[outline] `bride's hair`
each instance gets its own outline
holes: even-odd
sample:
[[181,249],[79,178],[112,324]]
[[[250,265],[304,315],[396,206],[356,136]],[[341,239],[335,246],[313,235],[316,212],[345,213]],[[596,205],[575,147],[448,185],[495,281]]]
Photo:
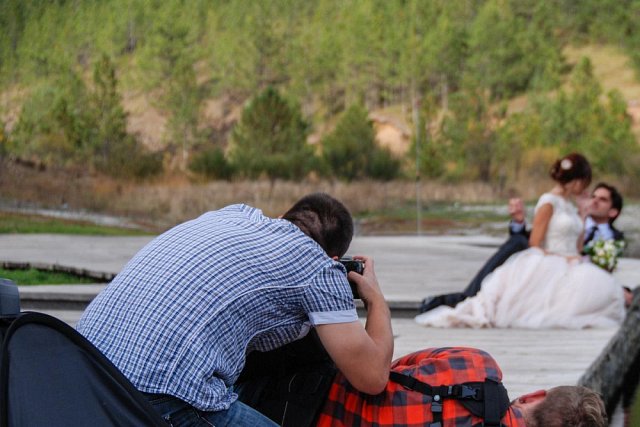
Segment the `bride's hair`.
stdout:
[[551,168],[550,173],[551,178],[561,184],[565,184],[573,180],[578,179],[584,180],[588,186],[592,178],[592,172],[591,167],[587,159],[582,155],[578,153],[571,153],[557,160],[556,161]]

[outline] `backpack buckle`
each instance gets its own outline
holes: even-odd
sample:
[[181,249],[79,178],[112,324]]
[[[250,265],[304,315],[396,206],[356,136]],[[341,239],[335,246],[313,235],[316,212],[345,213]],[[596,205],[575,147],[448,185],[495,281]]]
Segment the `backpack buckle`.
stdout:
[[478,388],[471,387],[466,385],[462,385],[461,388],[461,392],[460,397],[464,399],[465,398],[471,398],[475,400],[481,400],[482,398],[479,393],[480,389]]

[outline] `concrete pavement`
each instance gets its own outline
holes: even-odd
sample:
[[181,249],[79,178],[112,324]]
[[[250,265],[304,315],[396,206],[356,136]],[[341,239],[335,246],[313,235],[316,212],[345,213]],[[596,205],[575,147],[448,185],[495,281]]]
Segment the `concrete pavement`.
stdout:
[[[382,289],[393,308],[414,310],[426,295],[462,290],[486,260],[492,255],[504,239],[490,236],[382,236],[378,237],[355,237],[348,254],[372,256]],[[41,268],[59,268],[84,274],[92,277],[109,279],[119,272],[133,255],[153,238],[151,237],[114,237],[35,234],[29,235],[0,235],[0,263],[26,264]],[[50,304],[57,299],[86,303],[101,290],[101,285],[81,286],[77,285],[63,286],[26,286],[20,291],[27,301],[48,300]],[[640,259],[621,259],[616,275],[622,283],[635,288],[640,283]],[[76,305],[68,308],[80,308]]]

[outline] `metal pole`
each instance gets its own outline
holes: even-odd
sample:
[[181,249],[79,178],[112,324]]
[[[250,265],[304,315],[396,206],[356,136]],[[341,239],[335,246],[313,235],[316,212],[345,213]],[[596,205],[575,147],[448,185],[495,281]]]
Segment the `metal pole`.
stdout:
[[416,233],[419,237],[421,234],[421,192],[420,169],[420,155],[421,133],[421,127],[419,121],[418,101],[415,91],[415,86],[414,86],[412,103],[413,109],[413,119],[415,126],[415,164],[416,172],[415,181],[416,203]]

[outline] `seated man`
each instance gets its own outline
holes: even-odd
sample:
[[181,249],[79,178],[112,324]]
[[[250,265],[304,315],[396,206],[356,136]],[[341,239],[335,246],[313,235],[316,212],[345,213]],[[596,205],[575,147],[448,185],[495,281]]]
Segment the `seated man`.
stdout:
[[[479,271],[464,291],[427,297],[421,302],[420,313],[431,310],[441,305],[455,306],[466,298],[476,295],[480,289],[484,278],[505,262],[509,257],[518,252],[528,248],[529,232],[526,228],[524,207],[520,199],[510,199],[509,204],[509,212],[512,218],[509,229],[510,237],[487,262]],[[595,186],[585,210],[588,215],[585,219],[585,228],[584,241],[585,247],[590,241],[605,240],[624,240],[624,234],[612,225],[621,212],[623,204],[622,197],[616,188],[605,183],[600,183]]]

